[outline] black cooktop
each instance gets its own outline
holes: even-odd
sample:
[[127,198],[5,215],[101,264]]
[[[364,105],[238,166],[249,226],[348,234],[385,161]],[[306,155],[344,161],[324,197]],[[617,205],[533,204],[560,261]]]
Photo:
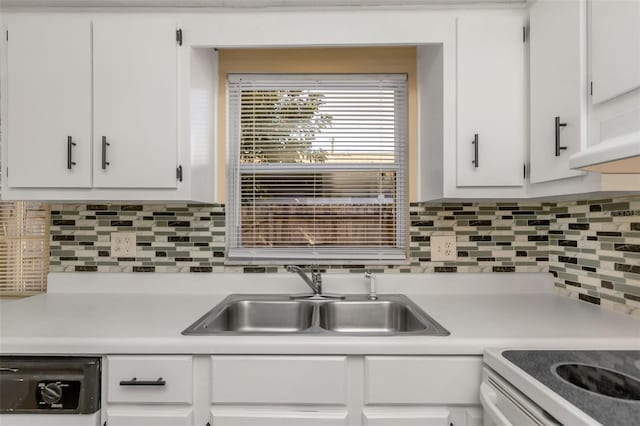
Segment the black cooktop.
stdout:
[[603,425],[614,425],[626,426],[640,424],[640,351],[618,351],[600,350],[578,351],[546,350],[510,350],[502,352],[503,357],[515,365]]

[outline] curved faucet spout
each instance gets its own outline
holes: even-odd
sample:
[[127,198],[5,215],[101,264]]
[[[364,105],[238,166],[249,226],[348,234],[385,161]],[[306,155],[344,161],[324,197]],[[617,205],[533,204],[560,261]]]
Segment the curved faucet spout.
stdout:
[[315,296],[321,294],[321,277],[320,273],[312,270],[312,278],[310,278],[304,270],[298,266],[294,265],[287,265],[286,267],[287,271],[297,273],[313,291]]

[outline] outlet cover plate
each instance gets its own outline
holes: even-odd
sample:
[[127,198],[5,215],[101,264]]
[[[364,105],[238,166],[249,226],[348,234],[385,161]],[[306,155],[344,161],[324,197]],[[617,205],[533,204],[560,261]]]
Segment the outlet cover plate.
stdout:
[[431,244],[431,261],[453,261],[457,260],[457,254],[456,235],[440,235],[438,236],[431,236],[430,240]]
[[136,234],[127,232],[112,232],[111,235],[111,257],[136,257]]

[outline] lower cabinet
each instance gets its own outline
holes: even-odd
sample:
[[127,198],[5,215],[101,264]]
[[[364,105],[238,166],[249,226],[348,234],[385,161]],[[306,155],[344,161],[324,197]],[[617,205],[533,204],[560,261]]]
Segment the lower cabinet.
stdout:
[[479,406],[457,407],[453,408],[445,407],[419,407],[403,406],[401,407],[371,408],[366,408],[363,412],[363,419],[361,424],[364,426],[482,426],[483,422],[482,410]]
[[363,425],[368,426],[449,426],[450,411],[445,407],[413,408],[415,409],[404,407],[402,408],[372,409],[365,409],[363,413]]
[[211,414],[212,426],[350,426],[348,412],[348,397],[349,389],[347,356],[290,356],[249,355],[245,356],[214,356],[210,357]]
[[479,400],[482,360],[480,356],[338,356],[272,355],[159,356],[146,355],[142,356],[108,356],[104,363],[103,419],[108,426],[377,426],[480,426],[482,417]]
[[127,355],[125,356],[108,356],[103,363],[103,389],[107,390],[103,398],[103,406],[106,407],[105,419],[107,426],[194,426],[193,396],[194,392],[193,371],[193,356],[169,356]]
[[191,409],[169,409],[146,407],[144,408],[120,409],[107,409],[107,422],[108,426],[194,426],[193,413]]
[[456,356],[364,356],[364,394],[363,425],[370,426],[481,426],[481,411],[479,407],[479,389],[481,377],[482,357]]
[[211,403],[215,405],[254,404],[267,405],[272,404],[329,406],[345,406],[347,402],[347,356],[270,356],[255,355],[251,356],[211,356]]
[[273,410],[253,410],[244,408],[229,411],[219,410],[212,410],[211,415],[211,425],[214,426],[349,426],[348,417],[347,412],[337,412],[333,413],[310,409],[306,411],[294,411],[271,409]]

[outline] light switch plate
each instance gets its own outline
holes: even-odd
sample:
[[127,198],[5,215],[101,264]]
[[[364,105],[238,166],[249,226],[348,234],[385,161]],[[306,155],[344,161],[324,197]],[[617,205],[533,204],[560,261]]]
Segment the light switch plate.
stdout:
[[431,236],[430,240],[431,246],[431,261],[455,261],[457,258],[457,254],[456,235],[439,235],[437,236]]
[[136,234],[127,232],[112,232],[111,235],[111,257],[136,257]]

